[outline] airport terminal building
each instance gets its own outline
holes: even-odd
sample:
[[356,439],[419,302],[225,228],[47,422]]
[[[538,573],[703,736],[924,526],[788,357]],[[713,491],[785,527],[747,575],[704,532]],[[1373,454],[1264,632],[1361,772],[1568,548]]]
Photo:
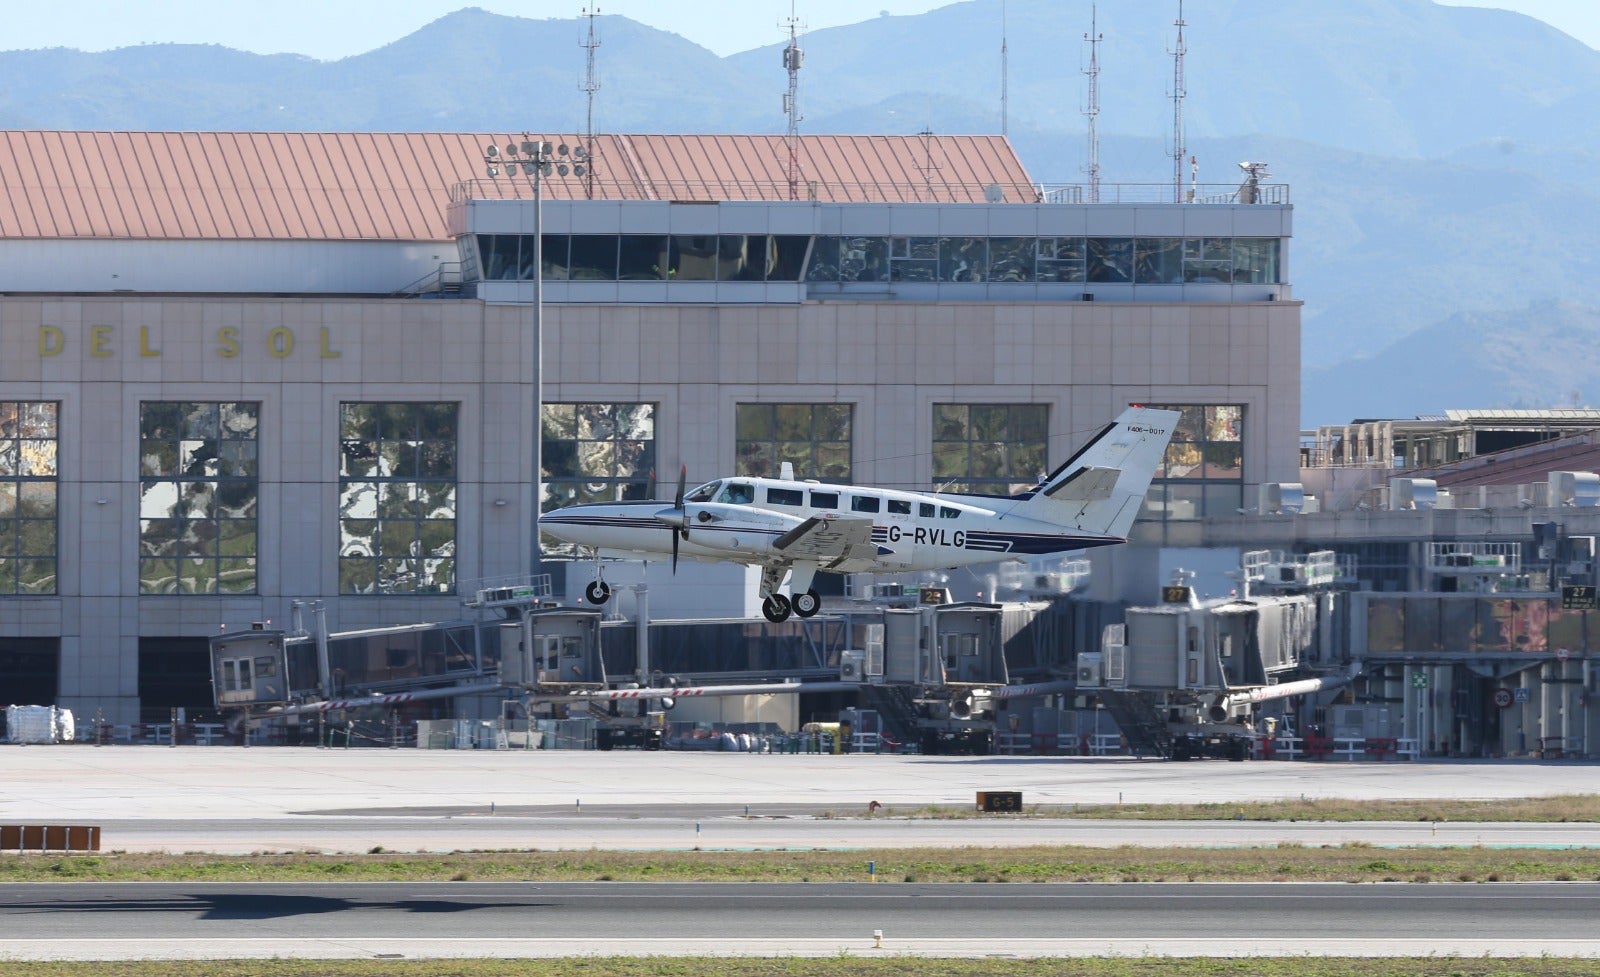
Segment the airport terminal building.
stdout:
[[[1252,505],[1260,485],[1298,480],[1300,309],[1289,285],[1291,210],[1285,186],[1087,188],[1040,183],[999,136],[853,136],[603,136],[585,148],[589,166],[541,176],[509,172],[505,153],[531,139],[578,147],[577,137],[488,134],[119,133],[10,131],[0,163],[0,579],[0,699],[60,705],[125,724],[210,701],[207,637],[267,620],[287,626],[292,602],[322,601],[332,630],[450,619],[480,586],[549,571],[534,532],[540,505],[669,494],[681,464],[696,481],[793,465],[798,476],[902,488],[1007,491],[1029,486],[1130,403],[1180,407],[1185,415],[1130,546],[1099,555],[1098,596],[1145,600],[1165,550],[1202,545],[1204,520]],[[486,146],[499,146],[496,176],[486,177]],[[589,571],[576,565],[567,588],[577,595]]]

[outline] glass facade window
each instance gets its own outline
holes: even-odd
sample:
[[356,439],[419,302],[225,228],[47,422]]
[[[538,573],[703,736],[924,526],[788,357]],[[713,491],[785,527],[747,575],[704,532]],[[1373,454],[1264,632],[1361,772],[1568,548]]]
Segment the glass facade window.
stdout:
[[1146,505],[1140,515],[1141,521],[1171,524],[1196,521],[1211,516],[1235,513],[1243,505],[1243,407],[1238,405],[1148,405],[1181,413],[1166,454],[1149,490]]
[[[544,404],[541,421],[541,469],[543,488],[541,512],[579,503],[650,499],[654,493],[656,460],[655,425],[656,405],[648,403],[604,404]],[[576,547],[544,536],[541,544],[546,555],[575,555]]]
[[962,493],[1006,495],[1027,490],[1046,472],[1048,439],[1048,405],[1037,404],[935,404],[933,410],[933,479],[935,489]]
[[1139,284],[1225,283],[1280,284],[1280,240],[1275,238],[1014,238],[901,237],[891,238],[821,236],[816,239],[804,277],[807,282],[879,282],[883,281],[962,282],[1134,283]]
[[823,481],[844,482],[851,478],[851,447],[853,407],[847,404],[777,404],[752,403],[736,405],[736,474],[763,477],[778,477],[783,462],[791,462],[796,479],[815,478]]
[[619,238],[612,235],[573,235],[570,240],[570,276],[571,280],[607,281],[616,280]]
[[259,466],[259,403],[146,402],[140,409],[140,593],[145,594],[251,594],[257,590]]
[[[1084,282],[1150,284],[1219,283],[1280,284],[1281,241],[1276,238],[1177,238],[861,237],[727,234],[719,235],[544,235],[543,272],[547,280],[581,280],[831,282]],[[469,280],[532,280],[534,255],[530,235],[485,235],[470,237],[462,247],[463,269]]]
[[57,547],[59,406],[52,402],[0,401],[0,595],[55,594],[57,589]]
[[457,485],[458,405],[451,403],[343,403],[340,408],[341,447],[340,512],[340,593],[361,595],[446,594],[455,592],[455,528]]

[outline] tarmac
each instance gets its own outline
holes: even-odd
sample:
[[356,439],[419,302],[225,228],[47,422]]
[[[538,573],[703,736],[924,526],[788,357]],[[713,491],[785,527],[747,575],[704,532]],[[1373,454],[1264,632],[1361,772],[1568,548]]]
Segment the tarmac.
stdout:
[[1600,847],[1600,825],[1550,825],[1075,821],[998,817],[928,820],[928,814],[974,810],[979,791],[1020,791],[1025,807],[1289,799],[1486,799],[1600,792],[1600,765],[1574,761],[1422,762],[1325,761],[1173,762],[1119,758],[973,757],[658,752],[512,751],[286,747],[0,745],[0,824],[99,824],[104,850],[240,852],[269,851],[445,851],[484,848],[623,849],[941,846],[1055,844],[1336,844],[1358,839],[1378,844],[1484,844]]

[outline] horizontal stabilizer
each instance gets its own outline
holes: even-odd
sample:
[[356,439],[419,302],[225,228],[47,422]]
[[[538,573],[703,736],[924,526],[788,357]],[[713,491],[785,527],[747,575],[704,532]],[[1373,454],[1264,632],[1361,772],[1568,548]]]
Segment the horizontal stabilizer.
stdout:
[[1066,502],[1089,502],[1110,498],[1122,469],[1092,466],[1078,469],[1057,484],[1047,489],[1045,494],[1054,499]]

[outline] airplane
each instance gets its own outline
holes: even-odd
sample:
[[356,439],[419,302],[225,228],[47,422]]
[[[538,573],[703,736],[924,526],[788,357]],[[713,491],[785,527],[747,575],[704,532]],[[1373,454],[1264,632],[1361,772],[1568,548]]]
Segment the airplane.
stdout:
[[[1180,416],[1179,412],[1136,406],[1129,408],[1032,489],[1011,496],[915,492],[779,478],[737,476],[713,480],[685,493],[686,468],[681,472],[675,499],[583,503],[552,510],[539,518],[540,530],[593,554],[597,574],[584,593],[590,602],[601,605],[612,595],[601,570],[601,558],[644,559],[670,555],[675,573],[680,555],[705,562],[730,562],[759,567],[763,617],[774,623],[814,616],[821,608],[820,596],[812,586],[817,573],[909,572],[960,567],[1125,542]],[[789,578],[788,596],[782,592],[785,577]]]

